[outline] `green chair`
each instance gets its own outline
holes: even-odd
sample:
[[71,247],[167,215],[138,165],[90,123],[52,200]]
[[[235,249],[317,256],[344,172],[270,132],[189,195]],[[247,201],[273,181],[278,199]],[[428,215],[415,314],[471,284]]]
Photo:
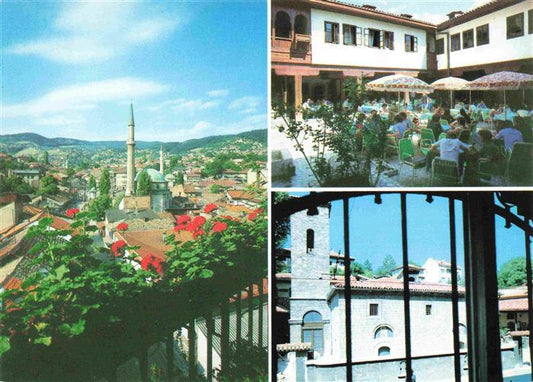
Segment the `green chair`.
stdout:
[[431,147],[431,146],[434,142],[434,135],[432,130],[431,129],[423,128],[421,130],[420,151],[426,156],[429,151]]
[[441,133],[438,138],[440,140],[446,138],[446,133]]
[[398,179],[400,179],[402,166],[405,164],[413,168],[412,174],[412,178],[414,178],[415,168],[423,167],[425,163],[425,158],[420,156],[416,157],[411,139],[407,138],[399,139],[398,149],[399,157],[399,162],[400,166],[398,172]]
[[514,185],[518,185],[523,186],[527,185],[529,186],[533,184],[533,144],[517,142],[514,145],[507,164],[506,175],[506,179]]
[[457,162],[437,157],[433,159],[431,169],[431,186],[439,185],[444,186],[459,186],[461,183],[461,178],[459,174],[459,170]]

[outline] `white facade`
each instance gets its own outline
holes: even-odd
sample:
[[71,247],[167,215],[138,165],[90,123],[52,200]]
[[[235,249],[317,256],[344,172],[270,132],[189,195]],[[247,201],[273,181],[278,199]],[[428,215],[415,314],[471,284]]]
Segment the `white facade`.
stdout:
[[[455,68],[469,66],[524,59],[531,59],[533,56],[533,34],[528,33],[529,27],[528,12],[533,6],[532,1],[525,1],[514,5],[461,24],[444,30],[437,33],[437,40],[444,37],[444,53],[437,55],[438,70],[444,70],[448,68],[447,63],[447,49],[448,39],[446,33],[451,36],[460,32],[460,50],[450,51],[450,68]],[[507,39],[507,17],[514,15],[522,12],[524,19],[524,31],[523,36]],[[489,24],[489,43],[484,45],[477,46],[477,33],[476,28],[486,24]],[[463,49],[463,32],[473,29],[474,35],[474,47]]]
[[[366,18],[321,10],[311,9],[311,15],[312,63],[322,65],[337,65],[375,68],[399,68],[409,70],[425,70],[427,66],[426,43],[426,31],[424,30]],[[394,32],[394,50],[369,47],[364,45],[364,32],[365,28]],[[343,36],[343,24],[351,25],[362,28],[362,45],[344,45]],[[339,23],[339,43],[325,43],[325,22]],[[405,35],[410,35],[417,38],[417,52],[405,52]]]
[[[429,258],[424,264],[422,273],[420,276],[421,281],[428,283],[438,283],[451,284],[451,264],[446,262]],[[457,267],[457,276],[459,282],[463,279],[461,267]]]

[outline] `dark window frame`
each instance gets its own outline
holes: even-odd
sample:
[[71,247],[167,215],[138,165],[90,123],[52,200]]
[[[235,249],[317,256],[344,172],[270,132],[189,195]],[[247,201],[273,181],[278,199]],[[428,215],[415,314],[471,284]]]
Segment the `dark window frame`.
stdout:
[[528,34],[533,34],[533,9],[529,9],[531,10],[528,10]]
[[426,304],[426,315],[432,315],[432,305],[430,304]]
[[383,32],[383,40],[382,45],[383,43],[383,49],[392,50],[394,50],[394,32],[385,30]]
[[404,37],[404,43],[405,51],[411,53],[418,52],[418,39],[417,37],[413,35],[405,34]]
[[[352,46],[357,46],[357,26],[349,24],[342,24],[343,28],[343,45]],[[350,31],[349,33],[352,40],[351,44],[346,41],[346,34],[347,30],[351,30]]]
[[461,34],[459,33],[457,33],[450,36],[450,51],[452,52],[456,51],[461,50]]
[[[486,24],[476,27],[476,46],[480,46],[489,44],[490,42],[490,37],[489,33],[490,29],[489,24]],[[483,34],[481,35],[484,35],[485,33],[481,28],[483,28],[486,27],[486,36],[486,41],[480,41],[480,32],[481,30]]]
[[307,229],[306,232],[306,253],[308,253],[314,250],[315,246],[315,239],[314,230],[312,229]]
[[370,303],[369,306],[369,316],[379,316],[379,304],[375,303]]
[[[328,21],[324,21],[324,29],[325,35],[324,39],[325,43],[338,44],[339,44],[339,23],[332,22]],[[331,26],[331,32],[329,31],[328,30],[328,26]]]
[[472,28],[462,32],[462,49],[467,49],[475,47],[474,42],[474,29]]
[[445,52],[445,43],[444,38],[439,38],[438,40],[437,38],[435,45],[436,49],[435,50],[437,55],[444,54]]
[[[506,19],[506,36],[508,40],[524,36],[525,30],[524,20],[525,22],[524,12],[509,16]],[[512,21],[517,18],[520,22],[520,31],[510,34],[510,25],[512,28]]]
[[[293,28],[290,16],[287,12],[283,11],[278,11],[275,16],[275,22],[274,20],[275,30],[275,38],[286,39],[290,39],[292,36]],[[283,16],[281,15],[286,15],[282,17],[288,17],[288,27],[288,35],[282,35],[278,33],[280,33],[280,29],[279,27],[281,22],[287,21],[287,20],[281,20],[278,18]]]

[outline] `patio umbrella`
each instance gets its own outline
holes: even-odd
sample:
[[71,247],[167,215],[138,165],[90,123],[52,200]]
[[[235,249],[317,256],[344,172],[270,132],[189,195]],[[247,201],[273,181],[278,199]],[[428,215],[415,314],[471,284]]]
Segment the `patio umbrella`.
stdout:
[[469,84],[469,81],[465,80],[461,78],[453,77],[447,77],[435,81],[430,85],[436,90],[449,90],[450,100],[450,107],[453,107],[453,90],[464,90],[465,86]]
[[504,71],[484,76],[470,82],[470,84],[466,87],[471,90],[503,90],[504,94],[504,104],[506,104],[506,90],[516,90],[529,88],[533,88],[533,75],[523,73]]
[[366,89],[373,91],[398,92],[404,92],[407,94],[411,92],[427,94],[433,92],[433,88],[423,81],[414,77],[406,75],[397,74],[383,77],[372,81],[366,84]]

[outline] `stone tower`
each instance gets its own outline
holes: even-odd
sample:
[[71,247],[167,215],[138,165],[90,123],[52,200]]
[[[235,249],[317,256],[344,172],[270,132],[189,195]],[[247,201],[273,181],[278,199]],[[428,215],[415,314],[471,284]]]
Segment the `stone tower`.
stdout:
[[160,159],[159,157],[160,165],[160,170],[159,170],[162,175],[164,174],[164,165],[163,152],[163,148],[161,144],[160,149]]
[[331,339],[329,330],[331,314],[327,298],[331,288],[329,270],[329,220],[330,206],[320,206],[316,208],[302,211],[291,215],[291,288],[290,311],[290,337],[291,343],[303,342],[302,329],[304,316],[310,312],[320,313],[323,330],[323,339],[324,347],[319,351],[321,357],[329,353]]
[[134,184],[135,184],[134,180],[136,175],[135,172],[135,163],[134,150],[135,146],[134,135],[134,120],[133,107],[131,103],[130,108],[130,121],[128,127],[129,133],[127,141],[127,176],[125,196],[130,196],[134,194],[135,187]]

